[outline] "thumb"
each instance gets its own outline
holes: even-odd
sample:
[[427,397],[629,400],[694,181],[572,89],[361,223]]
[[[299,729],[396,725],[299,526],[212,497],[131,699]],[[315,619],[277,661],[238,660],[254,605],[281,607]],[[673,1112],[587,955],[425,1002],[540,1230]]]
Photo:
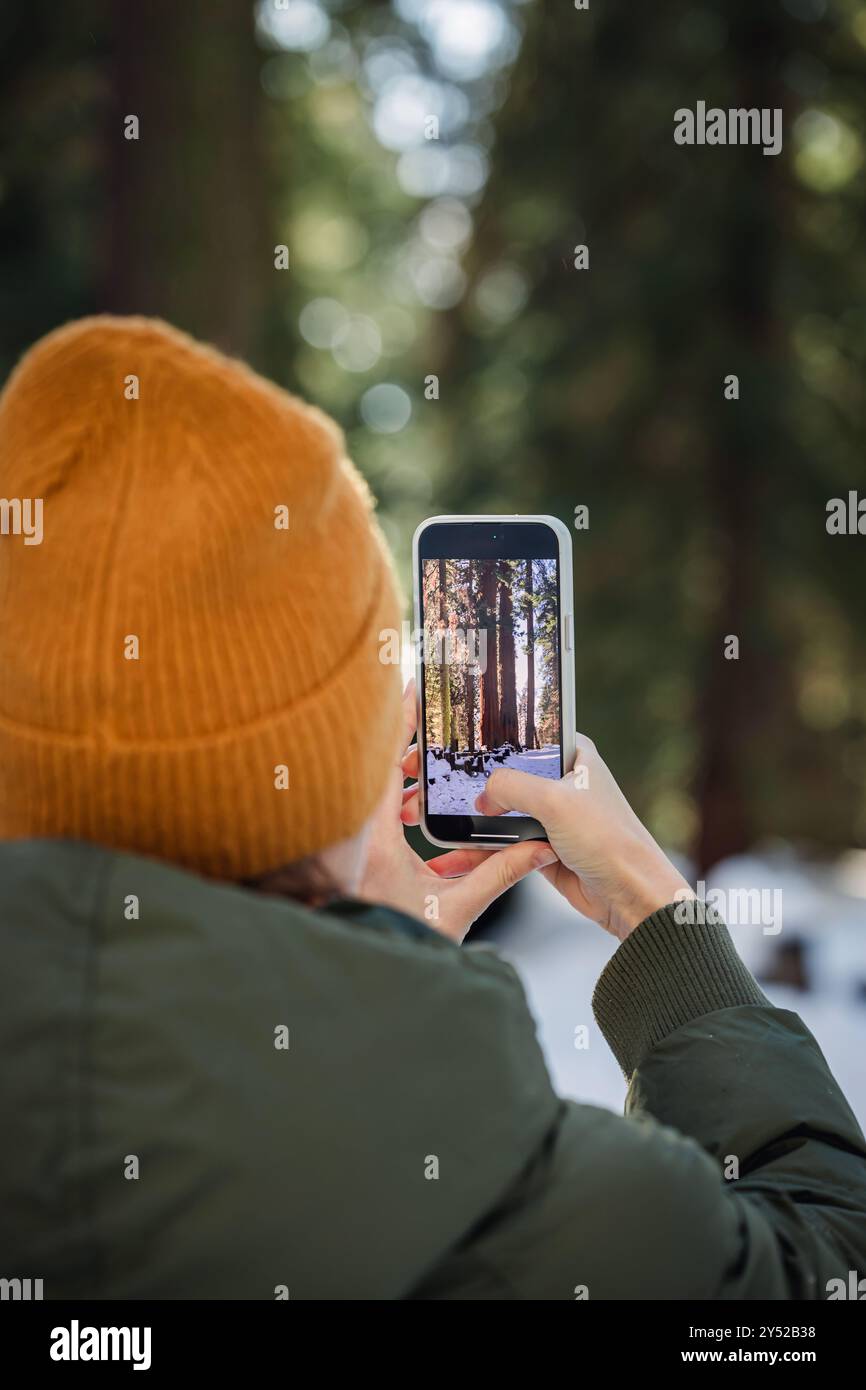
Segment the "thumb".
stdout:
[[558,862],[555,853],[547,843],[539,841],[527,841],[494,852],[461,879],[455,882],[451,903],[464,921],[473,922],[495,899],[535,869],[542,868]]
[[552,794],[556,783],[540,776],[514,769],[503,768],[493,771],[476,801],[476,810],[484,815],[495,816],[507,811],[519,811],[545,823],[545,815],[550,814],[553,808]]

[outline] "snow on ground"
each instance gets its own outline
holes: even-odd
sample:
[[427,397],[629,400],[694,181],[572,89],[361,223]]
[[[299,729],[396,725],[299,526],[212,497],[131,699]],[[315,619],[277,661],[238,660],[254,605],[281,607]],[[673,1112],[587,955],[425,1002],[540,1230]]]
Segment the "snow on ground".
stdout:
[[[866,1126],[866,855],[855,869],[854,879],[845,867],[816,868],[779,853],[728,860],[718,868],[707,888],[721,888],[727,893],[750,888],[780,889],[782,896],[782,931],[774,932],[775,923],[734,923],[729,928],[740,952],[774,1004],[799,1014],[812,1031],[861,1124]],[[597,978],[618,942],[576,912],[537,874],[513,891],[514,909],[490,943],[513,964],[522,978],[557,1091],[565,1095],[621,1111],[626,1083],[593,1018],[590,999]],[[802,962],[806,989],[768,980],[767,975],[784,974],[779,964],[793,955]],[[575,1047],[583,1038],[582,1026],[589,1046]]]
[[490,773],[500,766],[536,774],[556,780],[560,778],[560,751],[558,745],[547,745],[541,749],[507,753],[501,763],[489,756],[485,757],[485,774],[478,773],[474,775],[461,769],[452,769],[444,757],[438,757],[431,751],[427,752],[428,807],[429,813],[447,815],[475,813],[475,801]]

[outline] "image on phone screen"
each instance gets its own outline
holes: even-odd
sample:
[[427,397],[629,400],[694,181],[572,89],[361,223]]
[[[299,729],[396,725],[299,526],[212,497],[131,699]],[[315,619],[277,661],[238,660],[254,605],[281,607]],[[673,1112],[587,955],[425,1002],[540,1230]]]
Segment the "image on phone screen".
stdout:
[[[498,767],[513,768],[557,781],[562,776],[558,562],[552,537],[549,555],[488,554],[496,540],[478,533],[481,542],[465,546],[470,554],[421,557],[424,666],[425,773],[427,814],[432,817],[476,816],[475,801],[487,777]],[[527,548],[527,527],[504,528],[500,548],[509,552]]]

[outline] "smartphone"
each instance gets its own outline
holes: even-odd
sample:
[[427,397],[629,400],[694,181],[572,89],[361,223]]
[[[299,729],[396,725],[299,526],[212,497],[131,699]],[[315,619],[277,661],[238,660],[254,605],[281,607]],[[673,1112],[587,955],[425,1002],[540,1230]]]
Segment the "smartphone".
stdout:
[[475,801],[491,771],[506,766],[558,781],[572,767],[575,755],[575,697],[571,535],[564,523],[550,516],[434,516],[416,529],[413,551],[421,829],[428,840],[439,847],[495,848],[526,839],[544,838],[544,828],[533,818],[513,811],[496,818],[476,813]]

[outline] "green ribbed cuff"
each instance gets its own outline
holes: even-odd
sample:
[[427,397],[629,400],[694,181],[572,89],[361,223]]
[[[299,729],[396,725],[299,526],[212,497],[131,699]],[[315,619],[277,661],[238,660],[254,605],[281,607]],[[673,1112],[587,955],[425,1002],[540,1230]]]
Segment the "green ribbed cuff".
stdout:
[[592,1001],[595,1018],[628,1080],[649,1051],[666,1037],[695,1018],[723,1009],[747,1005],[766,1006],[770,1003],[738,955],[725,924],[708,910],[706,922],[679,923],[674,915],[678,905],[673,903],[648,916],[621,944],[599,977]]

